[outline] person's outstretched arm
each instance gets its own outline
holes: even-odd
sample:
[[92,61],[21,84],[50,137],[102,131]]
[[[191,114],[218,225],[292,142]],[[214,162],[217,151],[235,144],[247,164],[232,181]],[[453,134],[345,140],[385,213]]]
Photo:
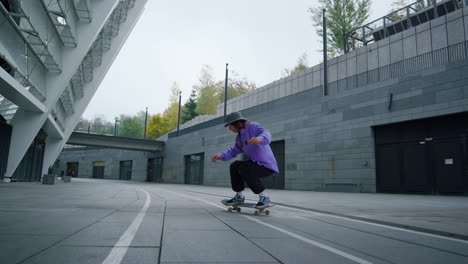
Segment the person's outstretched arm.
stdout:
[[229,148],[223,152],[218,154],[215,154],[212,158],[212,162],[214,162],[220,159],[223,161],[227,161],[235,157],[240,153],[242,152],[242,145],[240,137],[240,135],[239,134],[236,138],[236,141],[234,146],[230,148]]

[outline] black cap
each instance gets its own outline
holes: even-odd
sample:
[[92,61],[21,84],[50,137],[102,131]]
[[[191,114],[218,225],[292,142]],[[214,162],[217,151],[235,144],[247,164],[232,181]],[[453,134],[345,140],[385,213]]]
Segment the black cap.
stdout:
[[233,112],[228,115],[227,114],[226,120],[226,124],[224,126],[226,127],[234,122],[241,120],[246,120],[242,115],[240,112]]

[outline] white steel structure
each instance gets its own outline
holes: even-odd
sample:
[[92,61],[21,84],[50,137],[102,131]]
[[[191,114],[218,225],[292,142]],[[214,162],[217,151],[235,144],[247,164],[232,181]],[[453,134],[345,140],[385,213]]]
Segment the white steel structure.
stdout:
[[2,64],[0,68],[0,113],[12,127],[12,133],[9,150],[8,161],[5,174],[0,176],[5,181],[9,181],[37,134],[41,131],[47,133],[42,169],[43,174],[53,164],[119,51],[143,11],[146,0],[0,0],[0,60]]

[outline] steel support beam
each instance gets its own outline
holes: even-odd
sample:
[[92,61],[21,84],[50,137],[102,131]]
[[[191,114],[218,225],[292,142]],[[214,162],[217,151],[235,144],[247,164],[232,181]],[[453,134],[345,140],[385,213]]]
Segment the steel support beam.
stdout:
[[9,74],[2,68],[0,68],[0,94],[13,103],[26,111],[41,113],[46,113],[46,106],[42,103],[28,91]]

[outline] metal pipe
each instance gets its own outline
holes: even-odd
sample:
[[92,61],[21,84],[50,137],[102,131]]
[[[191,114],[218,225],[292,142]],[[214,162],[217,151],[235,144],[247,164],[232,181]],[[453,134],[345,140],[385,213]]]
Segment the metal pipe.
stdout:
[[326,16],[326,9],[323,9],[323,74],[324,78],[323,91],[323,95],[326,96],[328,95],[327,79],[327,58],[328,60],[327,53],[327,35]]
[[224,122],[226,122],[227,110],[227,106],[228,90],[228,63],[226,63],[225,81],[225,87],[224,104]]
[[434,18],[437,18],[438,16],[437,7],[436,0],[432,0],[433,6]]

